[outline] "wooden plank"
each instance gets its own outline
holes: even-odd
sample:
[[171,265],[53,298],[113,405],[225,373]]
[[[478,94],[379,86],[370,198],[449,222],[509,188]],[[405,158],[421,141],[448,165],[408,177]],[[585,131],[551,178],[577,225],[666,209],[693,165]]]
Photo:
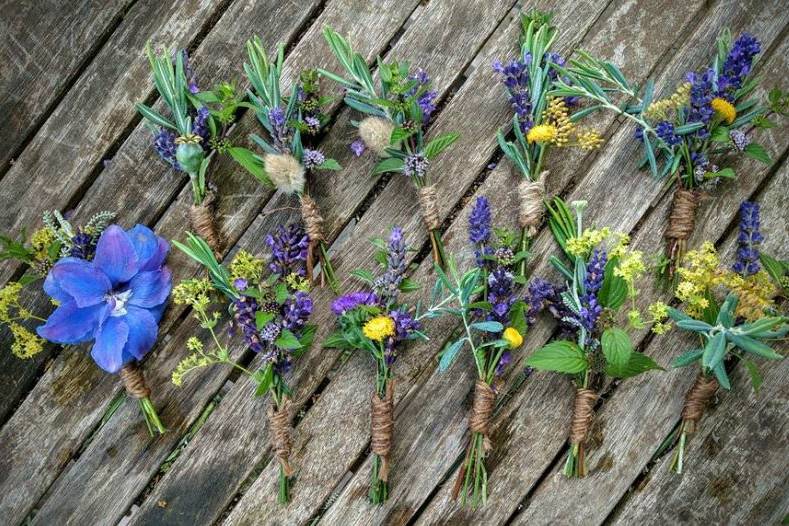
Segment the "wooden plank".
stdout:
[[[687,368],[654,375],[648,374],[623,382],[598,413],[597,426],[605,440],[587,455],[591,476],[581,481],[568,481],[559,473],[553,473],[539,485],[516,522],[523,524],[552,517],[567,521],[602,522],[646,465],[653,453],[674,425],[681,410],[683,395],[695,379],[695,369]],[[757,189],[765,174],[764,168],[753,162],[740,164],[739,174],[747,174],[735,184],[724,185],[714,196],[714,206],[706,206],[700,215],[697,230],[690,242],[697,247],[705,239],[717,241],[736,216],[739,203]],[[645,352],[660,363],[669,364],[670,360],[694,344],[688,333],[678,333],[667,337],[658,337],[651,341]],[[787,66],[786,54],[789,44],[784,41],[768,60],[764,73],[765,87],[770,87],[783,76]],[[654,251],[655,241],[660,239],[660,223],[650,223],[633,238],[633,245],[648,253]],[[639,304],[642,308],[655,299],[670,300],[670,295],[651,284],[642,287]],[[779,134],[760,134],[760,139],[771,152],[784,153],[789,142]],[[658,217],[665,217],[670,202],[666,198],[658,208]],[[588,493],[588,497],[581,502],[568,496]],[[560,511],[556,512],[559,501],[563,503]],[[768,234],[776,229],[765,229]],[[747,30],[755,31],[756,25]]]
[[[134,103],[149,97],[152,92],[148,60],[142,51],[147,39],[187,48],[229,1],[190,0],[185,2],[138,2],[129,11],[113,36],[113,44],[102,49],[50,116],[0,183],[0,232],[18,235],[24,228],[29,232],[40,224],[41,215],[45,210],[64,209],[100,166],[102,158],[137,118]],[[33,360],[23,361],[8,353],[0,353],[0,422],[4,421],[23,393],[29,390],[40,368],[53,351],[51,346]],[[0,283],[4,283],[20,268],[14,262],[5,261],[0,264]],[[126,172],[113,172],[113,185],[135,177],[141,166],[133,166]],[[46,306],[46,301],[38,298],[36,307]],[[5,331],[2,336],[3,343],[10,339],[10,335]]]
[[[261,420],[266,401],[251,399],[248,385],[242,384],[230,393],[178,462],[155,489],[154,493],[142,507],[142,521],[176,520],[187,516],[190,520],[199,520],[218,515],[246,476],[266,453],[267,449],[249,449],[248,444],[258,429],[239,426],[238,422]],[[436,47],[436,41],[459,11],[438,3],[429,5],[417,16],[389,53],[393,56],[415,58],[415,64],[429,66],[429,58],[439,54],[456,57],[436,64],[431,68],[439,93],[446,93],[455,78],[450,73],[458,74],[476,52],[477,48],[511,5],[501,2],[497,4],[488,4],[474,35],[457,31],[449,38],[441,38],[441,45]],[[337,354],[311,353],[295,369],[293,382],[299,389],[298,399],[306,398],[320,383],[336,358]],[[240,244],[258,250],[266,233],[277,224],[287,219],[287,213],[269,214],[274,210],[283,209],[275,199],[267,207],[266,211],[246,233]],[[321,147],[327,154],[338,159],[346,168],[343,173],[360,174],[354,165],[371,161],[352,158],[347,146],[348,142],[341,128]],[[328,306],[332,298],[328,290],[317,290],[315,300],[319,312],[312,317],[321,328],[317,340],[330,329]],[[322,196],[339,189],[328,175],[315,186],[319,202],[323,203]],[[348,210],[325,208],[324,214],[328,217],[344,214],[348,216],[366,194],[360,191]],[[183,477],[195,481],[195,487],[212,488],[209,495],[194,490],[183,492]],[[223,450],[217,450],[210,436],[222,436],[226,446]],[[332,226],[328,236],[335,237],[342,226],[340,221],[329,222]],[[227,463],[227,451],[233,451],[239,462]],[[165,500],[168,504],[166,510],[156,507],[157,500]],[[369,179],[354,176],[353,181],[368,184]],[[483,11],[480,3],[475,5],[475,14]],[[224,484],[213,486],[220,475]],[[426,55],[414,54],[419,50],[428,50]],[[201,503],[198,509],[193,503],[199,498]],[[339,118],[348,121],[347,111]],[[194,513],[202,514],[195,519]]]
[[[0,432],[0,448],[7,463],[7,477],[0,481],[3,493],[0,503],[0,513],[18,521],[22,520],[82,444],[99,423],[103,413],[110,401],[121,389],[116,377],[101,374],[86,356],[81,353],[66,352],[58,357],[11,419]],[[311,10],[305,5],[290,4],[277,10],[277,24],[271,23],[272,11],[269,5],[249,0],[233,5],[225,14],[195,54],[195,62],[226,72],[233,66],[237,74],[241,67],[240,55],[242,46],[233,46],[237,54],[234,61],[228,47],[233,35],[245,29],[249,34],[262,28],[268,30],[266,38],[288,40],[309,17]],[[136,404],[127,401],[128,418],[125,422],[140,423]],[[166,369],[156,369],[163,375],[156,384],[153,377],[148,382],[158,390],[157,383],[168,383],[167,377],[174,364]],[[165,326],[178,318],[169,313]],[[187,418],[188,412],[178,412],[179,418]],[[126,502],[118,498],[116,508]],[[217,390],[223,380],[213,387]],[[170,451],[163,443],[162,450]],[[139,128],[140,137],[145,132]]]
[[[4,125],[0,130],[0,174],[5,171],[7,163],[46,116],[51,107],[58,103],[70,86],[113,32],[125,13],[137,0],[86,1],[78,0],[56,1],[50,0],[38,2],[3,1],[0,6],[3,16],[0,20],[0,61],[4,66],[0,71],[0,112],[4,117]],[[122,47],[114,50],[116,60],[123,60]]]
[[[495,470],[489,472],[491,497],[487,507],[472,516],[477,520],[493,523],[506,521],[532,486],[552,463],[566,440],[566,425],[571,411],[572,389],[570,383],[558,375],[538,375],[529,380],[523,389],[514,393],[512,401],[503,408],[494,437],[498,449],[491,460]],[[617,167],[632,166],[637,156],[633,146],[625,146],[630,139],[632,131],[625,128],[612,139],[607,151],[612,153],[602,161],[572,194],[571,199],[584,198],[595,204],[590,219],[593,224],[609,224],[627,232],[637,224],[637,218],[645,212],[651,199],[659,195],[659,188],[652,186],[642,173],[621,181],[617,191],[612,197],[607,173],[618,173]],[[757,29],[769,46],[780,30],[767,21],[778,14],[764,12],[756,5],[738,13],[724,6],[702,21],[693,37],[687,40],[687,49],[675,58],[661,78],[676,79],[686,68],[702,63],[718,28],[729,23],[736,29],[746,23],[751,32]],[[444,485],[420,518],[420,523],[431,524],[466,520],[473,515],[459,509],[449,498],[449,489]],[[656,233],[647,252],[656,252],[660,244],[665,207],[640,222],[653,226]],[[535,275],[544,275],[548,268],[543,258],[550,240],[544,233],[534,247],[536,260]],[[539,324],[532,329],[527,341],[530,348],[538,348],[551,334],[551,327]],[[766,172],[750,162],[742,165],[754,170],[756,180],[742,180],[744,192],[750,192]],[[728,203],[719,196],[716,200],[717,208],[733,215],[737,200]],[[618,205],[618,196],[632,196],[625,211]],[[545,424],[541,423],[546,411],[550,413]],[[563,500],[562,508],[570,504]],[[703,214],[709,213],[705,207]]]
[[[780,362],[763,362],[764,385],[758,393],[754,393],[744,366],[737,365],[734,372],[731,392],[720,391],[717,397],[718,404],[709,409],[686,451],[686,469],[682,477],[669,472],[670,454],[661,459],[638,485],[621,502],[611,522],[615,524],[718,523],[745,524],[779,524],[784,519],[789,502],[785,489],[789,481],[789,474],[786,469],[785,446],[789,438],[787,413],[789,389],[785,380],[787,373],[787,359]],[[788,224],[789,216],[789,201],[784,190],[789,182],[789,166],[785,162],[778,175],[774,177],[756,200],[762,205],[761,219],[766,239],[763,246],[765,252],[783,259],[789,258],[789,231],[775,226]],[[721,253],[730,258],[734,256],[737,231],[729,234]],[[676,390],[670,397],[682,399]]]

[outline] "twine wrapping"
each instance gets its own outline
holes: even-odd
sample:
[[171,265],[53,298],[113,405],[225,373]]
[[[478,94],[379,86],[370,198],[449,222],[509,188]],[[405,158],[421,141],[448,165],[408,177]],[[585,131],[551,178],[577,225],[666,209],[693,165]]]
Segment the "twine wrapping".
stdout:
[[519,208],[519,224],[526,232],[529,237],[533,237],[537,233],[537,229],[542,219],[543,213],[543,202],[545,190],[544,180],[545,180],[548,172],[543,172],[537,181],[531,181],[525,178],[518,184]]
[[135,363],[127,364],[121,369],[119,374],[128,395],[136,399],[142,399],[150,397],[151,392],[146,383],[142,372]]
[[292,442],[290,422],[291,418],[290,413],[290,402],[288,398],[284,398],[282,409],[277,410],[273,403],[269,408],[267,415],[269,421],[270,431],[270,443],[275,452],[276,457],[281,466],[286,477],[292,476],[294,471],[289,462],[289,457],[291,453]]
[[203,238],[212,249],[216,255],[220,255],[222,248],[222,242],[218,227],[217,227],[214,213],[217,199],[216,194],[213,189],[209,188],[201,204],[197,205],[193,205],[189,208],[188,215],[192,228],[199,236]]
[[388,482],[389,466],[389,455],[391,447],[394,424],[393,407],[393,399],[394,383],[392,379],[387,382],[385,398],[381,399],[374,391],[371,397],[371,451],[381,458],[381,467],[378,474],[378,478],[384,482]]
[[440,227],[440,221],[439,217],[437,192],[435,186],[431,185],[432,186],[425,186],[418,189],[418,196],[422,217],[425,225],[429,231],[436,230]]
[[672,207],[669,217],[669,223],[664,236],[669,242],[676,240],[687,240],[693,232],[695,227],[695,216],[700,200],[700,193],[683,189],[677,189],[674,195]]
[[682,415],[684,431],[691,433],[695,433],[696,425],[702,417],[707,404],[715,394],[719,385],[717,381],[714,377],[708,377],[702,374],[699,374],[690,389],[686,393],[684,405],[682,411]]
[[579,388],[576,392],[569,438],[571,444],[582,444],[586,441],[591,425],[594,410],[594,406],[598,397],[597,393],[592,390],[584,388]]
[[484,436],[484,446],[485,450],[490,450],[491,446],[489,438],[489,433],[490,421],[494,411],[496,395],[492,387],[482,380],[478,379],[475,384],[474,394],[469,422],[469,426],[472,432],[479,433]]
[[[301,193],[300,197],[301,207],[301,214],[309,240],[308,250],[306,262],[307,280],[312,281],[316,257],[315,255],[318,244],[326,240],[323,232],[324,220],[320,213],[319,207],[314,199],[307,195]],[[324,273],[320,274],[323,278]]]

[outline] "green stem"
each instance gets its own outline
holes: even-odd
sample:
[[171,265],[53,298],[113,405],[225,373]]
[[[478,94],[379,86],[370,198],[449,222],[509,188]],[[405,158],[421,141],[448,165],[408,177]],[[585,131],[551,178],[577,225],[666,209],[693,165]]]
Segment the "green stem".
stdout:
[[287,504],[289,501],[289,482],[288,477],[284,474],[284,469],[281,464],[279,467],[279,479],[278,502],[280,504]]
[[157,434],[164,434],[166,430],[159,417],[149,397],[145,397],[138,400],[139,401],[140,408],[145,420],[150,436],[154,436]]
[[319,249],[321,253],[321,271],[324,275],[332,291],[336,294],[340,294],[339,284],[331,260],[329,256],[327,247],[325,242],[321,241],[319,244]]

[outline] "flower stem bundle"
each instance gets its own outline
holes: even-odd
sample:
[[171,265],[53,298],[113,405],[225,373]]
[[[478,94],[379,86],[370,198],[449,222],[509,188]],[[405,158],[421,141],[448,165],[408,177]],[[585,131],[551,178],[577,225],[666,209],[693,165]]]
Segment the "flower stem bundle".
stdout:
[[[526,253],[543,217],[545,185],[549,172],[545,168],[546,156],[552,147],[577,147],[591,151],[601,145],[602,139],[597,132],[580,128],[569,117],[569,110],[577,105],[577,97],[549,97],[548,93],[557,86],[559,67],[565,66],[565,60],[557,53],[550,50],[557,35],[557,29],[550,24],[551,14],[536,11],[521,15],[520,55],[505,64],[498,60],[494,62],[493,69],[499,74],[507,92],[513,110],[512,127],[516,142],[507,141],[502,128],[498,130],[497,139],[502,151],[520,174],[522,179],[517,188],[519,203],[518,224],[522,228],[518,254]],[[523,278],[526,274],[525,256],[518,265],[518,275]]]
[[384,62],[378,57],[379,86],[375,85],[369,68],[363,56],[354,52],[347,40],[327,26],[323,33],[333,53],[345,71],[346,77],[319,68],[320,74],[340,84],[345,90],[345,103],[351,108],[364,114],[365,118],[358,123],[359,139],[350,146],[358,157],[368,148],[380,159],[373,169],[374,176],[389,172],[401,174],[410,179],[416,187],[422,218],[429,235],[433,261],[443,268],[445,261],[444,249],[440,233],[441,224],[437,191],[429,176],[429,165],[436,157],[458,139],[459,135],[453,132],[445,133],[426,143],[425,136],[431,117],[436,108],[437,92],[431,89],[429,75],[421,69],[411,73],[408,62]]
[[[639,166],[648,167],[653,177],[668,180],[676,189],[665,233],[666,247],[661,267],[672,281],[676,281],[676,270],[687,250],[687,241],[695,229],[696,212],[703,194],[719,185],[721,181],[736,178],[735,171],[729,165],[735,157],[742,154],[769,165],[772,161],[764,146],[752,141],[748,133],[753,129],[764,129],[776,126],[770,119],[771,114],[786,115],[786,95],[779,89],[771,90],[766,105],[753,96],[760,80],[753,75],[754,64],[761,49],[761,43],[749,33],[742,33],[733,41],[729,30],[724,30],[718,38],[712,63],[702,71],[688,73],[672,94],[660,99],[656,99],[654,83],[649,79],[641,89],[628,81],[616,65],[596,58],[582,51],[569,67],[557,67],[562,75],[548,95],[560,97],[579,97],[591,101],[594,105],[576,112],[570,119],[576,119],[593,111],[604,109],[625,117],[636,124],[635,138],[643,145],[644,154]],[[622,101],[611,99],[618,96]]]
[[369,290],[349,293],[339,297],[332,303],[332,310],[337,318],[337,330],[324,341],[324,347],[368,352],[374,360],[376,367],[376,379],[375,388],[371,396],[371,449],[374,455],[369,493],[369,499],[374,504],[381,504],[387,500],[389,492],[390,460],[389,456],[394,428],[394,380],[392,369],[398,353],[405,342],[418,338],[427,339],[422,333],[420,320],[409,313],[408,307],[398,301],[399,293],[416,290],[417,286],[405,276],[407,269],[405,260],[407,248],[402,230],[394,226],[387,242],[375,241],[379,249],[377,259],[383,268],[383,273],[377,277],[368,270],[357,270],[353,274],[367,285]]
[[[138,364],[153,347],[157,339],[159,322],[167,305],[171,287],[171,273],[164,263],[169,251],[169,244],[145,226],[138,225],[127,231],[111,223],[115,213],[105,212],[97,214],[83,227],[75,227],[57,211],[44,215],[45,227],[34,233],[29,244],[3,236],[4,249],[0,256],[4,259],[13,258],[30,266],[29,272],[18,282],[11,282],[0,290],[0,322],[8,325],[15,339],[11,349],[19,358],[29,358],[42,351],[44,340],[63,345],[76,345],[93,340],[91,357],[98,366],[107,372],[119,375],[128,395],[138,401],[150,434],[164,433],[165,429],[150,398],[151,393]],[[21,304],[19,296],[24,286],[34,283],[43,278],[44,291],[57,307],[46,319],[35,315]],[[36,335],[22,323],[44,323],[36,326]]]
[[[181,386],[184,376],[195,370],[218,364],[231,366],[256,382],[255,396],[271,395],[271,405],[267,412],[271,445],[279,465],[278,486],[278,503],[285,504],[290,500],[290,479],[295,474],[290,459],[292,445],[291,426],[293,405],[290,399],[292,392],[285,378],[294,363],[312,344],[316,327],[306,324],[313,310],[313,303],[308,293],[310,284],[306,277],[306,264],[308,239],[300,225],[281,226],[265,240],[273,254],[268,263],[244,250],[239,251],[227,268],[219,264],[205,241],[189,233],[187,244],[173,242],[178,248],[206,268],[210,278],[184,280],[174,289],[174,302],[191,306],[200,325],[210,336],[211,351],[198,337],[189,338],[186,345],[191,354],[180,362],[172,374],[173,383]],[[253,371],[231,358],[228,346],[222,343],[215,329],[222,317],[221,312],[231,312],[234,328],[240,333],[247,348],[259,356],[259,368]]]
[[[586,475],[585,446],[593,420],[595,406],[605,377],[628,378],[660,367],[649,357],[636,351],[626,327],[641,328],[646,324],[635,305],[637,295],[636,282],[646,271],[642,253],[628,248],[629,238],[625,233],[613,232],[609,228],[595,229],[586,228],[583,223],[583,212],[587,205],[584,201],[573,202],[574,214],[558,196],[549,205],[549,225],[557,242],[566,256],[566,262],[554,256],[549,260],[565,282],[558,285],[537,277],[531,281],[526,300],[529,306],[528,321],[533,324],[539,311],[546,310],[560,323],[560,337],[534,352],[525,363],[538,370],[569,374],[575,383],[576,391],[569,434],[570,449],[563,471],[566,477],[582,477]],[[617,315],[627,303],[631,304],[624,323]]]
[[779,314],[775,300],[785,282],[785,270],[772,259],[760,253],[760,245],[763,238],[760,232],[759,207],[757,203],[743,202],[740,208],[739,246],[735,263],[729,268],[723,267],[712,243],[706,241],[699,250],[687,252],[681,266],[677,269],[678,281],[675,294],[682,308],[676,309],[657,302],[652,308],[655,312],[662,312],[661,321],[670,318],[678,328],[698,335],[700,346],[677,357],[672,364],[675,368],[699,364],[699,372],[694,383],[686,394],[670,469],[681,475],[685,465],[685,448],[690,436],[695,432],[706,407],[720,386],[728,391],[731,387],[726,363],[743,362],[747,369],[756,392],[763,381],[758,366],[751,358],[778,360],[784,358],[767,344],[785,337],[789,330],[789,318]]
[[302,71],[298,81],[291,89],[289,96],[282,94],[281,75],[284,59],[284,46],[279,44],[274,61],[269,60],[260,39],[256,37],[247,42],[248,62],[244,64],[244,70],[252,88],[249,92],[250,106],[255,112],[258,120],[266,132],[267,138],[254,134],[249,137],[263,151],[262,156],[244,147],[231,147],[228,152],[236,161],[266,186],[272,186],[285,194],[295,194],[299,198],[302,218],[310,241],[306,262],[307,279],[312,281],[315,267],[319,261],[321,268],[321,284],[328,283],[334,292],[338,293],[338,282],[328,254],[327,241],[324,231],[324,221],[317,203],[309,193],[308,177],[316,170],[341,170],[340,165],[333,159],[326,158],[322,152],[308,146],[320,133],[329,119],[320,109],[331,99],[320,95],[319,77],[315,70]]

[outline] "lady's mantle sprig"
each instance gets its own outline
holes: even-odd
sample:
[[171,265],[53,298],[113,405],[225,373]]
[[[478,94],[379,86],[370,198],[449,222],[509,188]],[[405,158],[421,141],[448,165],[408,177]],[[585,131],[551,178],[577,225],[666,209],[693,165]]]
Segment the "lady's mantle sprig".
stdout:
[[369,352],[376,364],[376,388],[371,397],[371,418],[372,450],[375,455],[373,465],[369,498],[375,504],[382,504],[388,496],[389,455],[394,427],[393,404],[394,382],[392,368],[400,349],[407,341],[419,338],[427,339],[422,333],[420,320],[410,314],[407,306],[398,302],[400,292],[414,291],[419,287],[406,277],[406,257],[407,247],[400,227],[393,227],[388,242],[376,241],[379,250],[376,258],[383,268],[383,273],[377,277],[371,271],[357,270],[352,274],[366,283],[369,289],[340,296],[332,303],[332,310],[337,318],[337,330],[327,338],[323,347],[350,350],[359,350]]
[[316,70],[306,70],[301,73],[299,81],[291,89],[290,96],[282,95],[281,76],[284,59],[284,46],[280,44],[274,61],[269,61],[260,39],[256,37],[247,42],[248,62],[244,64],[245,73],[252,87],[248,94],[258,120],[265,130],[267,139],[253,133],[250,137],[262,151],[262,156],[242,147],[230,148],[229,152],[237,162],[265,185],[274,187],[285,194],[296,194],[300,199],[302,216],[309,238],[309,246],[306,263],[307,276],[311,281],[315,264],[320,261],[322,270],[321,278],[326,280],[336,293],[338,285],[328,253],[322,218],[317,204],[308,191],[308,176],[316,170],[341,170],[340,165],[333,159],[326,158],[322,152],[310,146],[328,120],[327,116],[322,113],[322,108],[330,99],[320,95],[319,79]]
[[765,343],[784,338],[789,331],[789,318],[779,315],[775,302],[780,284],[772,282],[768,272],[759,268],[759,245],[762,239],[759,229],[759,205],[745,201],[740,208],[740,230],[738,238],[739,247],[734,265],[730,268],[723,267],[712,243],[706,241],[698,251],[689,251],[677,271],[679,282],[674,293],[681,302],[681,309],[676,309],[657,302],[652,308],[663,312],[662,319],[672,319],[678,328],[696,333],[701,340],[701,347],[684,353],[676,358],[672,364],[675,368],[699,364],[699,373],[695,382],[686,394],[676,448],[670,468],[681,474],[684,467],[684,451],[689,435],[694,433],[708,402],[715,394],[719,386],[729,391],[731,385],[726,368],[727,361],[742,360],[750,374],[754,390],[758,390],[762,382],[758,366],[751,358],[756,357],[777,360],[784,358]]
[[440,371],[446,371],[462,349],[469,348],[478,372],[469,424],[471,434],[464,463],[456,480],[453,495],[455,499],[460,494],[465,505],[467,497],[472,508],[487,501],[487,473],[484,460],[491,448],[489,429],[496,398],[495,382],[504,372],[505,366],[512,361],[511,352],[521,347],[527,328],[524,302],[516,299],[514,290],[516,282],[513,269],[518,260],[514,255],[515,236],[503,230],[496,230],[497,244],[492,240],[491,211],[487,198],[478,196],[469,218],[469,240],[475,250],[476,267],[461,275],[450,257],[447,273],[436,267],[438,278],[432,292],[431,305],[420,317],[431,318],[447,315],[455,316],[462,322],[463,330],[458,338],[450,342],[442,352],[439,364]]
[[[759,40],[744,32],[733,42],[728,29],[718,37],[715,57],[711,65],[703,71],[687,73],[685,79],[668,98],[654,100],[654,85],[650,79],[641,90],[628,82],[616,66],[583,53],[566,68],[558,67],[562,75],[549,95],[591,99],[596,105],[573,114],[573,119],[599,109],[611,110],[632,120],[637,124],[636,136],[644,148],[643,166],[648,166],[653,176],[659,178],[670,177],[677,187],[665,237],[667,241],[665,267],[673,278],[676,265],[682,260],[687,240],[694,230],[696,209],[699,203],[699,190],[716,185],[722,179],[734,179],[736,175],[733,168],[716,164],[730,162],[735,155],[744,154],[768,165],[772,161],[764,147],[754,142],[746,135],[750,127],[769,128],[775,126],[768,118],[773,113],[781,115],[786,113],[785,97],[779,89],[771,92],[766,105],[761,103],[753,96],[759,80],[753,76],[753,65],[762,48]],[[625,103],[615,104],[611,95],[623,96]]]
[[135,106],[154,132],[153,145],[161,159],[177,170],[187,173],[190,179],[193,197],[193,204],[189,212],[192,227],[206,239],[215,251],[221,250],[221,241],[213,213],[216,197],[207,184],[206,173],[214,153],[227,150],[226,132],[234,120],[237,108],[243,105],[232,84],[220,84],[214,91],[203,91],[199,88],[186,51],[155,53],[149,43],[145,49],[152,69],[154,84],[171,117],[166,116],[141,102]]
[[[179,249],[206,268],[210,277],[182,281],[174,290],[174,302],[191,306],[202,328],[210,333],[213,350],[208,350],[206,344],[196,337],[190,338],[186,345],[191,354],[179,363],[172,375],[173,384],[181,385],[185,376],[196,369],[218,364],[233,366],[257,383],[256,396],[271,394],[272,402],[268,415],[272,447],[279,462],[279,503],[286,503],[289,499],[289,479],[294,473],[289,461],[291,446],[291,390],[285,378],[294,361],[312,345],[315,328],[307,323],[314,307],[308,292],[310,283],[304,278],[308,240],[302,228],[296,225],[280,227],[265,239],[273,254],[268,263],[243,250],[236,254],[228,268],[221,266],[204,240],[189,233],[187,244],[173,242]],[[222,343],[215,330],[223,311],[231,313],[233,327],[237,329],[246,347],[258,356],[258,369],[253,371],[232,359],[227,345]]]
[[642,253],[629,249],[629,236],[607,229],[587,229],[583,223],[583,212],[587,205],[584,201],[573,202],[574,215],[560,198],[555,198],[549,208],[549,225],[557,242],[569,261],[569,265],[553,255],[550,261],[566,281],[562,284],[552,284],[540,278],[531,281],[526,301],[529,305],[528,319],[531,324],[542,309],[549,311],[560,323],[562,337],[535,351],[525,363],[538,370],[558,372],[571,375],[577,388],[570,432],[571,448],[563,472],[568,477],[582,477],[586,475],[584,445],[589,433],[599,389],[605,377],[628,378],[659,367],[651,358],[637,351],[617,314],[629,299],[631,308],[627,315],[627,323],[640,329],[645,324],[635,306],[636,283],[646,271]]
[[429,175],[429,164],[443,151],[458,139],[459,135],[453,132],[443,134],[426,143],[425,136],[430,119],[436,108],[435,103],[437,92],[431,89],[429,75],[422,69],[411,73],[408,62],[384,62],[378,57],[379,86],[376,87],[366,61],[359,53],[355,53],[348,42],[331,28],[325,27],[324,35],[335,56],[345,71],[346,78],[320,68],[320,74],[340,84],[345,90],[345,102],[349,107],[367,115],[358,125],[360,141],[355,142],[350,146],[357,156],[362,154],[365,148],[369,148],[381,159],[373,170],[373,176],[389,172],[400,173],[411,179],[417,189],[424,222],[429,232],[434,262],[443,266],[443,247],[440,234],[440,221],[436,192]]
[[171,273],[164,263],[169,251],[169,244],[146,227],[139,224],[127,231],[116,225],[104,226],[112,215],[106,213],[95,217],[86,228],[77,233],[57,213],[60,229],[56,232],[49,226],[53,242],[60,245],[61,253],[69,253],[52,264],[42,286],[57,308],[36,330],[41,339],[64,345],[74,345],[93,341],[91,356],[97,365],[107,372],[120,375],[128,394],[138,400],[150,433],[165,431],[150,398],[151,393],[137,365],[156,343],[159,322],[167,305],[171,288]]
[[[550,24],[551,14],[536,12],[521,15],[521,46],[519,56],[505,64],[498,60],[494,62],[493,69],[499,74],[507,92],[513,111],[512,128],[516,141],[512,142],[506,140],[503,129],[498,130],[497,139],[502,151],[511,161],[522,177],[517,189],[520,205],[518,220],[521,230],[520,252],[526,252],[542,218],[545,178],[545,156],[552,147],[577,147],[588,150],[598,148],[603,140],[597,132],[579,128],[569,116],[569,109],[575,105],[576,98],[549,97],[548,93],[557,86],[558,72],[555,66],[561,67],[565,65],[565,60],[550,49],[557,36],[557,29]],[[526,270],[525,258],[519,265],[519,275],[524,278]]]

